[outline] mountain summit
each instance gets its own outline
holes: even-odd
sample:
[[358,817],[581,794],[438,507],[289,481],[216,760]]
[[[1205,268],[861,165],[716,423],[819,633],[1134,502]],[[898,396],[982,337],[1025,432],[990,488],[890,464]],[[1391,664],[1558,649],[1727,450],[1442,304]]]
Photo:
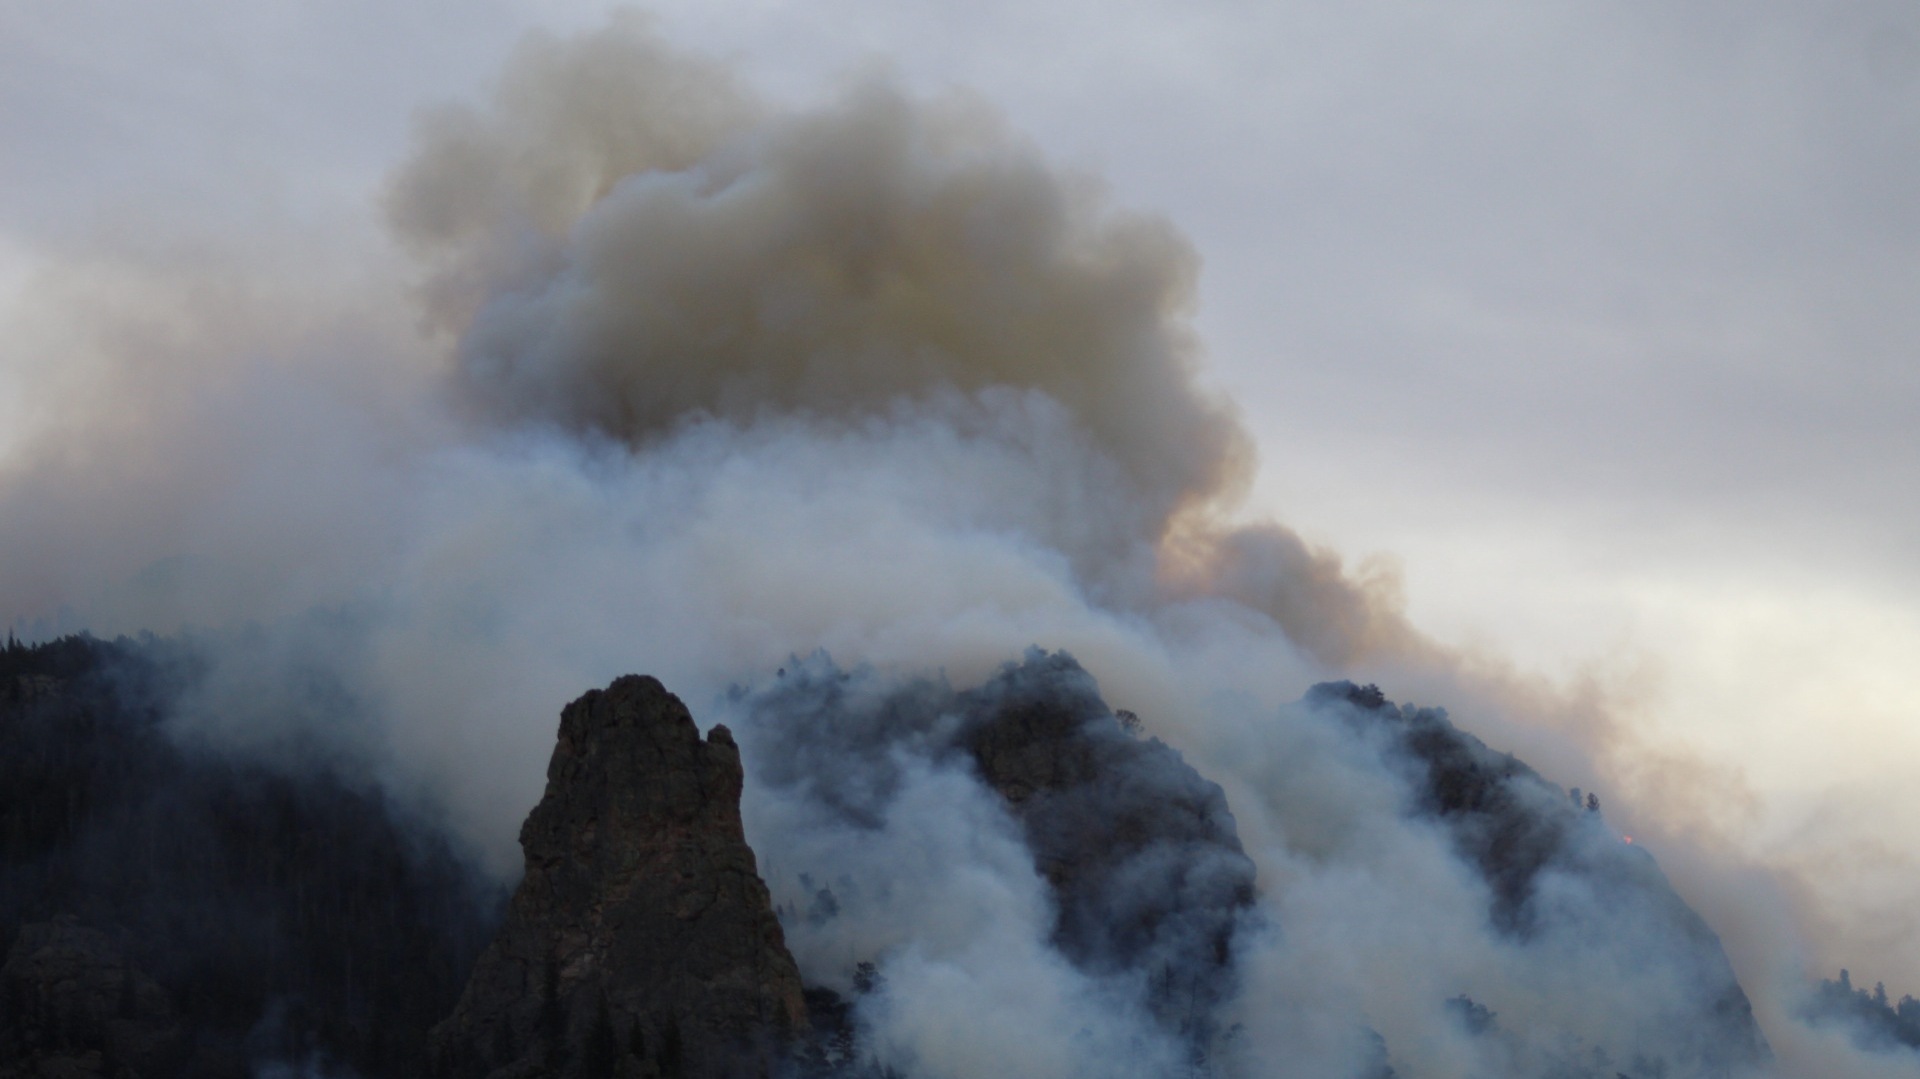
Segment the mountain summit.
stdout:
[[520,832],[527,868],[497,938],[481,957],[456,1010],[431,1036],[435,1073],[446,1077],[508,1076],[602,1077],[614,1075],[706,1077],[763,1075],[808,1020],[800,977],[743,833],[739,809],[743,775],[738,748],[724,725],[702,739],[685,705],[651,677],[626,676],[573,702],[564,710],[544,796]]

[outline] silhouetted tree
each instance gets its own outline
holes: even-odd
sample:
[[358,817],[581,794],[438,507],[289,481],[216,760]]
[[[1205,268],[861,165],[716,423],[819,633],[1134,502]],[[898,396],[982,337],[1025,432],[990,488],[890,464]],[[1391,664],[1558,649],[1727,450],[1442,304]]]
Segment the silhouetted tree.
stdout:
[[585,1079],[612,1079],[618,1055],[618,1041],[606,1000],[603,993],[598,1002],[595,1017],[582,1047],[581,1056],[581,1072]]
[[494,1068],[502,1067],[517,1060],[519,1056],[510,1023],[503,1021],[494,1027],[489,1050],[491,1059],[489,1063]]
[[628,1044],[628,1054],[636,1060],[643,1062],[648,1059],[648,1047],[643,1022],[636,1020],[630,1029]]
[[1871,991],[1853,986],[1849,970],[1842,969],[1838,979],[1821,982],[1802,1010],[1806,1017],[1816,1023],[1838,1022],[1851,1026],[1857,1043],[1869,1049],[1920,1049],[1920,1001],[1905,995],[1895,1004],[1890,1002],[1883,983],[1877,982]]
[[566,1012],[560,997],[558,960],[550,955],[544,962],[540,1009],[538,1019],[538,1029],[546,1059],[550,1068],[557,1068],[565,1058]]
[[1446,1001],[1447,1010],[1466,1032],[1476,1036],[1486,1033],[1494,1027],[1497,1013],[1480,1004],[1465,994],[1460,994]]
[[659,1068],[663,1079],[681,1079],[684,1075],[684,1049],[681,1032],[677,1020],[669,1015],[662,1033],[660,1053],[658,1059]]

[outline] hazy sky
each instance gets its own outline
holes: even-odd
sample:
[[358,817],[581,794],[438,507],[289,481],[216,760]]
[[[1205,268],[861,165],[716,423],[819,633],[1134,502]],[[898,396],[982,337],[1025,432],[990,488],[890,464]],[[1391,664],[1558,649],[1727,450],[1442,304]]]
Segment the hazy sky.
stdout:
[[[810,98],[876,65],[929,92],[960,88],[992,104],[1055,159],[1103,179],[1119,203],[1167,214],[1203,255],[1199,319],[1214,384],[1238,402],[1263,456],[1252,504],[1349,557],[1397,561],[1413,621],[1433,634],[1560,680],[1595,679],[1633,724],[1604,767],[1627,797],[1675,800],[1649,759],[1691,755],[1713,761],[1726,796],[1697,815],[1751,857],[1819,881],[1807,909],[1846,925],[1826,962],[1920,993],[1920,839],[1913,835],[1920,753],[1920,116],[1920,8],[1909,2],[1627,2],[928,4],[706,0],[651,5],[671,41],[728,58],[772,96]],[[423,105],[480,95],[524,32],[598,26],[608,6],[583,2],[0,2],[0,295],[10,325],[30,317],[15,300],[37,272],[104,249],[230,247],[309,236],[316,251],[376,250],[383,241],[375,201]],[[17,424],[59,421],[20,389],[27,367],[58,362],[15,331],[0,338],[0,454]]]

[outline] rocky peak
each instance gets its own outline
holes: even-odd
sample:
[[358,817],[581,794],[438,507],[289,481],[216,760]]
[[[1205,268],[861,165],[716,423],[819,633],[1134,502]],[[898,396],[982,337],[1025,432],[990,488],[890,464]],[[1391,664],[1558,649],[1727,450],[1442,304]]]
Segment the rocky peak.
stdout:
[[1055,942],[1077,965],[1100,972],[1133,971],[1145,976],[1152,1005],[1164,1020],[1202,1041],[1211,1034],[1211,1011],[1232,990],[1231,942],[1255,900],[1255,867],[1243,850],[1223,792],[1160,740],[1132,736],[1102,699],[1093,678],[1068,654],[1035,652],[962,697],[962,712],[972,717],[961,737],[984,781],[1004,797],[1021,824],[1038,869],[1052,887],[1058,904]]
[[743,776],[738,749],[724,726],[703,739],[685,705],[651,677],[627,676],[579,698],[564,710],[544,796],[520,831],[527,869],[496,939],[478,962],[456,1011],[431,1037],[436,1071],[445,1076],[757,1076],[767,1074],[787,1038],[804,1030],[807,1018],[799,975],[744,836],[739,810]]
[[1051,942],[1072,965],[1126,993],[1139,992],[1160,1022],[1198,1047],[1210,1038],[1219,1006],[1233,995],[1236,977],[1231,961],[1235,936],[1254,915],[1255,867],[1243,850],[1222,788],[1201,775],[1170,746],[1143,736],[1105,703],[1095,679],[1068,654],[1033,649],[977,687],[958,692],[942,677],[893,681],[866,668],[844,671],[823,655],[796,664],[770,688],[741,702],[757,765],[756,779],[786,797],[805,799],[853,832],[881,827],[903,783],[902,761],[917,759],[968,771],[1004,803],[1054,901]]
[[164,991],[120,951],[106,932],[83,925],[73,916],[64,915],[52,921],[22,925],[0,973],[0,1062],[0,1079],[16,1075],[104,1076],[165,1073],[182,1065],[183,1039]]
[[[1317,684],[1305,698],[1310,706],[1329,710],[1372,741],[1403,772],[1411,797],[1408,812],[1444,826],[1462,859],[1477,869],[1490,890],[1489,923],[1520,943],[1536,938],[1565,916],[1569,881],[1590,893],[1603,908],[1639,912],[1638,932],[1659,945],[1640,943],[1697,989],[1693,1013],[1668,1016],[1672,1029],[1661,1034],[1680,1066],[1719,1076],[1758,1066],[1772,1055],[1717,935],[1680,897],[1645,849],[1617,840],[1605,827],[1595,799],[1586,803],[1571,797],[1513,755],[1498,752],[1452,723],[1445,710],[1397,704],[1376,687],[1343,682]],[[1591,934],[1598,919],[1590,913],[1580,932]]]

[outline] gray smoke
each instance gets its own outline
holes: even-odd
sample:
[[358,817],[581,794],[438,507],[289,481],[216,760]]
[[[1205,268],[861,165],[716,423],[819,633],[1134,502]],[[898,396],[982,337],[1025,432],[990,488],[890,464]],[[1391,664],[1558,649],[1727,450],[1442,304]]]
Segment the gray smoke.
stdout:
[[850,421],[943,388],[969,395],[993,386],[1037,390],[1059,403],[1133,482],[1157,532],[1174,510],[1244,477],[1249,439],[1191,384],[1196,348],[1187,326],[1198,259],[1165,221],[1110,209],[1090,182],[1064,179],[990,116],[961,102],[915,103],[884,82],[862,85],[816,114],[755,116],[723,71],[663,52],[629,24],[596,38],[530,46],[491,112],[448,114],[429,126],[391,198],[396,227],[417,249],[446,267],[431,287],[459,316],[461,384],[493,415],[595,431],[642,446],[695,414],[747,421],[769,412]]
[[1189,326],[1198,256],[1163,219],[1113,209],[1090,178],[1062,175],[982,108],[964,100],[912,101],[886,82],[862,83],[822,111],[786,116],[753,105],[723,69],[666,52],[636,24],[622,23],[595,38],[529,44],[490,110],[442,112],[425,125],[418,154],[399,174],[389,202],[397,231],[437,269],[426,287],[458,336],[457,379],[469,402],[496,419],[547,424],[647,447],[695,417],[742,423],[796,413],[826,424],[856,424],[943,396],[1034,392],[1061,409],[1115,474],[1123,519],[1058,515],[1044,536],[1103,601],[1138,604],[1157,571],[1161,589],[1232,595],[1279,619],[1297,641],[1336,662],[1357,657],[1375,640],[1411,637],[1389,609],[1341,575],[1338,559],[1310,549],[1277,524],[1221,537],[1208,516],[1232,504],[1252,469],[1251,441],[1225,404],[1197,388],[1198,345]]
[[795,942],[804,954],[848,948],[887,971],[896,942],[868,937],[870,922],[885,926],[896,918],[865,909],[897,902],[893,851],[877,850],[871,838],[888,834],[897,805],[913,801],[908,790],[928,772],[992,791],[986,812],[1003,832],[1009,816],[1026,850],[1028,867],[1044,884],[1052,922],[1039,937],[1105,1000],[1151,1022],[1122,1025],[1132,1041],[1147,1033],[1166,1044],[1169,1060],[1205,1054],[1219,1038],[1217,1013],[1236,988],[1232,960],[1236,940],[1254,926],[1255,869],[1243,852],[1223,794],[1159,740],[1136,738],[1102,701],[1092,679],[1070,657],[1034,652],[975,689],[958,693],[940,679],[895,683],[869,670],[843,673],[823,656],[781,671],[773,687],[735,701],[748,752],[767,763],[751,811],[756,830],[783,862],[806,850],[823,879],[838,882],[840,895],[825,886],[794,910]]
[[[485,848],[503,877],[518,871],[513,834],[538,795],[557,705],[628,670],[656,674],[706,721],[734,723],[747,753],[747,822],[807,978],[854,994],[857,963],[879,971],[856,1008],[875,1053],[927,1077],[1175,1075],[1202,1053],[1219,1075],[1434,1076],[1632,1073],[1642,1051],[1703,1075],[1724,1060],[1673,1021],[1725,991],[1724,976],[1649,890],[1610,891],[1621,843],[1600,819],[1574,821],[1524,896],[1505,899],[1456,827],[1424,807],[1404,752],[1301,694],[1319,680],[1361,669],[1484,710],[1473,724],[1557,775],[1585,774],[1569,744],[1512,722],[1513,684],[1426,644],[1400,614],[1391,580],[1356,576],[1279,524],[1235,521],[1252,451],[1229,406],[1201,388],[1191,317],[1196,254],[1166,221],[1112,207],[1091,178],[1063,173],[973,101],[918,99],[879,79],[799,113],[754,99],[723,66],[671,52],[631,20],[592,35],[527,43],[489,104],[428,113],[386,206],[410,258],[280,259],[245,251],[204,265],[126,253],[77,263],[40,284],[36,347],[71,361],[34,368],[30,387],[59,417],[21,435],[0,475],[0,616],[22,629],[232,627],[179,730],[287,757],[334,745]],[[983,734],[1030,697],[1065,708],[1048,738],[1115,785],[1066,778],[1016,797]],[[1784,1074],[1874,1075],[1880,1063],[1790,1024],[1779,993],[1753,989]],[[1086,836],[1111,837],[1090,865],[1061,869]],[[1567,809],[1539,780],[1514,795]],[[1141,717],[1140,738],[1122,731],[1109,704]],[[1002,670],[1033,644],[1054,654]],[[1501,903],[1536,920],[1520,935]]]
[[[980,1067],[895,1026],[920,988],[930,941],[974,995],[964,1014],[994,1014],[999,985],[961,956],[996,955],[1000,940],[1050,941],[1045,976],[1100,1019],[1079,1028],[1079,1062],[1060,1074],[1164,1074],[1169,1062],[1202,1060],[1220,1074],[1443,1075],[1754,1074],[1770,1054],[1712,932],[1671,890],[1650,858],[1534,773],[1456,730],[1443,715],[1332,689],[1275,713],[1224,700],[1211,715],[1215,732],[1232,737],[1234,807],[1164,744],[1127,735],[1085,672],[1067,656],[1033,653],[971,690],[838,668],[822,657],[788,665],[762,689],[735,691],[724,710],[750,757],[766,762],[746,808],[803,967],[850,992],[857,963],[874,963],[885,991],[862,999],[860,1012],[885,1061],[936,1075],[976,1074]],[[954,918],[988,866],[1006,892],[1051,895],[1051,904],[1007,903],[990,917]],[[996,857],[952,859],[984,834],[1000,846]],[[1257,898],[1239,832],[1245,824],[1263,888]],[[929,797],[967,808],[944,819],[925,815]]]

